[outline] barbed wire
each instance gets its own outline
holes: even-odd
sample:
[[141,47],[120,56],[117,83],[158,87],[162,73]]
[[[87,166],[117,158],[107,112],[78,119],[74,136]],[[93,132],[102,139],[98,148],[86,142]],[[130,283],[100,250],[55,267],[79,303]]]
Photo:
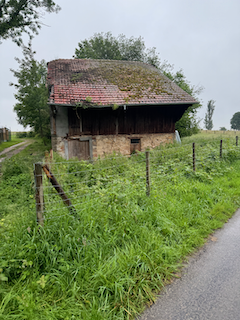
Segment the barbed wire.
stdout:
[[[122,175],[127,179],[126,174],[128,174],[128,172],[132,172],[132,168],[128,168],[130,169],[125,171],[121,173],[119,172],[112,175],[101,176],[97,177],[96,178],[92,177],[88,179],[84,179],[76,182],[72,182],[66,183],[67,182],[62,182],[64,187],[70,186],[71,187],[76,186],[82,183],[85,184],[91,183],[105,179],[117,178],[118,177]],[[61,176],[61,177],[69,175],[75,175],[83,172],[84,171],[76,171],[74,172],[65,172],[61,174],[57,175],[58,174],[54,174],[54,176]],[[185,161],[183,162],[188,163],[191,161],[192,154],[186,152],[184,155],[186,157],[187,154],[188,158],[184,159]],[[59,183],[55,185],[43,186],[44,189],[55,187],[59,187]],[[173,160],[177,160],[174,164],[176,165],[181,163],[182,159],[179,160],[178,156],[177,158],[173,158]],[[152,161],[151,165],[155,170],[160,164],[158,163],[153,163]],[[102,168],[97,168],[99,171],[107,169],[119,167],[120,166],[113,166],[105,168],[101,169]],[[172,158],[171,155],[166,156],[168,157],[164,157],[164,161],[167,158]],[[84,172],[92,173],[89,169]],[[140,162],[145,163],[145,159]],[[47,176],[43,179],[48,180]],[[196,161],[200,161],[202,160],[196,159]],[[197,156],[197,152],[195,150],[196,154]],[[184,164],[182,167],[186,166]],[[141,169],[144,170],[144,168]],[[101,174],[101,172],[98,173]],[[218,151],[217,149],[216,152]]]
[[[121,154],[114,156],[107,156],[104,158],[99,158],[91,160],[92,159],[86,160],[81,160],[85,163],[96,164],[99,162],[112,160],[127,159],[131,159],[140,157],[143,153],[144,152],[137,152],[137,153],[129,155],[121,155]],[[81,164],[81,161],[79,160],[67,160],[58,162],[54,162],[56,161],[48,159],[51,161],[46,161],[40,162],[38,163],[45,164],[52,164],[50,163],[57,164],[63,164],[67,165],[76,164]],[[151,153],[156,152],[166,152],[166,150],[168,151],[182,148],[188,146],[192,145],[192,143],[188,143],[186,144],[182,144],[178,146],[172,146],[166,149],[158,149],[158,147],[157,147],[149,152]]]
[[[54,173],[55,178],[56,177],[61,176],[65,174],[69,175],[73,175],[87,173],[94,173],[100,171],[102,171],[110,169],[123,167],[126,165],[124,164],[121,164],[117,165],[113,165],[108,167],[98,168],[93,168],[85,170],[77,171],[68,172],[60,173]],[[145,159],[141,159],[141,160],[136,163],[144,163],[145,161]],[[54,166],[51,167],[53,168],[49,168],[50,170],[52,169],[56,169],[58,168],[54,168]],[[34,175],[37,176],[42,176],[40,175]]]
[[[120,154],[115,156],[109,156],[107,155],[101,158],[92,159],[84,160],[73,160],[71,159],[63,161],[53,162],[56,164],[78,164],[82,162],[80,161],[84,161],[84,163],[87,163],[94,164],[98,162],[113,160],[124,159],[130,159],[133,157],[138,157],[141,153],[140,151],[139,153],[128,155],[124,155]],[[44,162],[38,162],[42,164],[46,163],[44,161],[42,161]],[[49,162],[53,161],[53,160],[49,159]]]
[[[137,152],[136,154],[126,155],[119,155],[111,157],[106,156],[106,158],[100,158],[92,160],[81,160],[84,161],[84,164],[87,163],[95,165],[104,161],[114,160],[125,159],[131,159],[140,157],[143,153],[144,152]],[[185,144],[182,144],[178,146],[173,146],[168,148],[162,149],[157,147],[149,152],[152,156],[155,153],[162,153],[167,154],[165,153],[175,152],[175,150],[180,149],[184,149],[188,146],[191,147],[193,143],[189,143]],[[70,165],[75,164],[81,165],[83,163],[82,162],[78,160],[74,161],[70,159],[71,160],[60,161],[62,162],[55,162],[54,160],[39,162],[42,164],[57,165],[62,164],[70,166]],[[197,145],[199,146],[197,147],[203,147],[207,145],[205,144],[209,144],[209,141],[201,141],[201,143]],[[215,138],[217,142],[218,140],[219,142],[219,138]]]
[[[48,177],[44,175],[43,184],[41,187],[45,192],[43,205],[45,206],[44,213],[45,217],[41,220],[48,220],[57,219],[63,217],[74,217],[80,213],[69,213],[69,210],[87,210],[101,197],[104,206],[114,194],[109,194],[109,184],[117,183],[127,181],[140,188],[144,185],[151,181],[151,188],[154,190],[157,185],[159,185],[159,180],[173,177],[188,168],[193,170],[193,144],[189,143],[164,149],[154,149],[149,152],[150,166],[150,179],[146,175],[146,158],[144,153],[138,153],[134,156],[122,155],[98,159],[83,163],[79,161],[46,162],[50,169],[54,171],[54,176],[60,179],[59,184],[51,185],[46,185]],[[203,161],[211,161],[212,157],[219,158],[219,145],[209,145],[209,142],[205,142],[195,143],[195,160],[196,168],[200,168]],[[82,170],[71,171],[71,166],[76,165],[76,167],[91,164],[91,166]],[[66,192],[57,192],[52,188],[61,186]],[[67,194],[67,199],[62,199],[56,200],[55,197]],[[65,210],[65,214],[56,215],[52,213]],[[73,203],[69,206],[64,205],[69,200]],[[109,162],[108,166],[104,167],[105,160]],[[81,175],[93,175],[90,177],[81,177]],[[70,177],[74,181],[66,181]],[[132,168],[134,164],[138,167]],[[141,185],[136,181],[141,181]],[[225,143],[228,147],[231,145]],[[218,137],[215,141],[219,141]],[[122,163],[117,162],[123,160]],[[96,185],[96,188],[91,188]],[[52,189],[52,192],[47,191]],[[100,196],[95,198],[96,195]],[[123,172],[118,171],[123,170]]]
[[[56,201],[47,201],[41,202],[41,204],[46,205],[57,203],[61,204],[65,202],[67,202],[67,198],[66,200],[62,200],[60,199]],[[82,195],[77,195],[77,197],[78,199],[83,198],[88,196],[92,196],[93,194],[97,194],[96,189],[95,192],[93,191],[90,192]],[[76,199],[72,197],[68,197],[68,201],[69,200],[76,200]],[[56,193],[53,195],[62,195],[66,193],[64,193]],[[102,195],[106,195],[103,193],[103,189],[102,191]],[[80,203],[84,203],[86,202],[82,202]]]
[[[137,173],[132,171],[132,168],[129,168],[129,170],[125,170],[125,171],[120,173],[120,172],[110,175],[95,177],[97,178],[92,177],[88,179],[83,179],[76,182],[70,182],[68,183],[61,181],[58,184],[44,185],[40,188],[48,189],[46,188],[58,187],[60,183],[61,184],[65,187],[68,186],[72,186],[82,184],[84,183],[85,184],[100,181],[104,179],[108,179],[121,177],[128,178],[124,176],[130,172],[134,175],[136,176]],[[44,181],[46,181],[46,182],[50,179],[46,176],[44,176]],[[70,174],[68,173],[64,173],[65,176],[67,176]],[[36,175],[36,177],[39,176],[43,176],[41,175]],[[143,170],[146,168],[144,167],[141,169]],[[36,187],[36,189],[39,189],[39,187]],[[56,176],[55,173],[54,176]]]
[[[65,207],[64,204],[65,201],[60,199],[56,201],[46,201],[42,204],[46,206],[50,205],[59,204],[61,207],[61,209],[72,208],[70,207],[77,208],[95,200],[92,197],[93,196],[97,194],[101,193],[101,198],[105,197],[106,198],[113,195],[106,194],[105,195],[104,190],[95,190],[88,193],[85,193],[81,195],[77,195],[77,199],[73,197],[68,197],[69,201],[70,199],[72,203],[73,202],[82,198],[90,197],[92,198],[85,200],[87,201],[81,201],[81,203],[78,203],[72,204],[72,206]],[[50,213],[55,211],[59,209],[57,208],[50,209],[45,208],[45,213]],[[161,178],[169,177],[169,172],[167,173],[162,173],[161,171]],[[60,195],[65,193],[55,193],[56,197],[58,194]],[[180,169],[186,166],[184,165],[180,166]],[[151,179],[152,182],[154,182],[154,179]],[[171,173],[176,173],[176,170],[173,172]],[[75,193],[78,191],[76,190],[74,193]],[[98,199],[96,200],[97,202],[98,200]]]

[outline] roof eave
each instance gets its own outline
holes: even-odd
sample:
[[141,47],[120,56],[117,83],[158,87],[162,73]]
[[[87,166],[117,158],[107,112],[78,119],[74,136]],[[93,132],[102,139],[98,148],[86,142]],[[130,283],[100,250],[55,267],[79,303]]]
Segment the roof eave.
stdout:
[[[117,103],[118,107],[128,106],[129,107],[146,106],[161,106],[180,105],[186,105],[190,106],[195,104],[199,104],[199,102],[197,101],[183,101],[185,102],[181,102],[163,103],[165,102],[159,103],[147,103],[129,104],[118,104]],[[72,107],[76,107],[76,104],[65,104],[48,102],[48,105],[53,106]],[[86,107],[89,108],[108,108],[113,106],[115,104],[103,105],[99,105],[95,104],[97,105],[90,105]]]

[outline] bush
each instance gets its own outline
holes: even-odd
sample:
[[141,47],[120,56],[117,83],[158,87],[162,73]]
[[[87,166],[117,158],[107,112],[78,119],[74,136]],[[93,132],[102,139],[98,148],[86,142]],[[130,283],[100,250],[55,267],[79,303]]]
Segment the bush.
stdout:
[[28,135],[26,135],[30,138],[37,136],[36,135],[36,133],[32,131],[28,132]]
[[36,133],[32,131],[27,132],[23,131],[25,132],[16,132],[16,137],[19,138],[32,138],[36,136]]
[[27,136],[27,132],[16,132],[16,137],[19,138],[26,138]]

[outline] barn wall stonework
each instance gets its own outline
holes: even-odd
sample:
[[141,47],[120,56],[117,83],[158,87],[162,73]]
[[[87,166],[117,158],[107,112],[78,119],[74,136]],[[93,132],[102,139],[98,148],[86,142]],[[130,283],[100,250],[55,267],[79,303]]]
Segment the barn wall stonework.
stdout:
[[52,143],[52,147],[53,151],[58,153],[61,156],[66,159],[67,159],[67,154],[65,148],[66,150],[66,143],[64,138],[55,136],[52,136],[51,139]]
[[159,134],[146,134],[136,135],[138,134],[132,135],[101,135],[93,137],[93,158],[100,156],[100,157],[106,154],[110,154],[114,152],[120,153],[124,155],[130,155],[130,149],[131,139],[140,138],[141,142],[141,151],[145,151],[148,148],[152,149],[162,144],[170,143],[174,141],[175,137],[175,133],[161,133]]
[[[92,154],[93,158],[101,157],[107,154],[110,154],[114,152],[123,154],[124,155],[130,155],[130,151],[131,139],[140,139],[141,151],[144,151],[149,148],[152,149],[162,144],[171,143],[175,140],[175,133],[160,133],[158,134],[148,134],[136,135],[138,134],[130,135],[102,135],[92,136]],[[72,140],[72,136],[67,139],[63,137],[52,136],[52,149],[64,158],[68,160],[68,140]],[[78,137],[74,135],[74,140],[78,139]],[[79,136],[81,139],[88,136]]]

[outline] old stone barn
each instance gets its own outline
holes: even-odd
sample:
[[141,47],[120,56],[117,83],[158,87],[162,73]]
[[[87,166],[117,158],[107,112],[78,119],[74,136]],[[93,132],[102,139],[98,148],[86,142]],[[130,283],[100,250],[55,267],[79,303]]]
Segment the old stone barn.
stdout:
[[60,59],[48,63],[48,73],[49,103],[51,111],[51,126],[52,148],[67,159],[74,157],[81,159],[87,159],[94,158],[115,152],[128,155],[137,150],[143,151],[147,148],[153,148],[163,143],[172,142],[175,138],[175,124],[181,117],[187,108],[196,103],[194,99],[152,66],[139,62],[106,60],[72,59],[66,60]]

